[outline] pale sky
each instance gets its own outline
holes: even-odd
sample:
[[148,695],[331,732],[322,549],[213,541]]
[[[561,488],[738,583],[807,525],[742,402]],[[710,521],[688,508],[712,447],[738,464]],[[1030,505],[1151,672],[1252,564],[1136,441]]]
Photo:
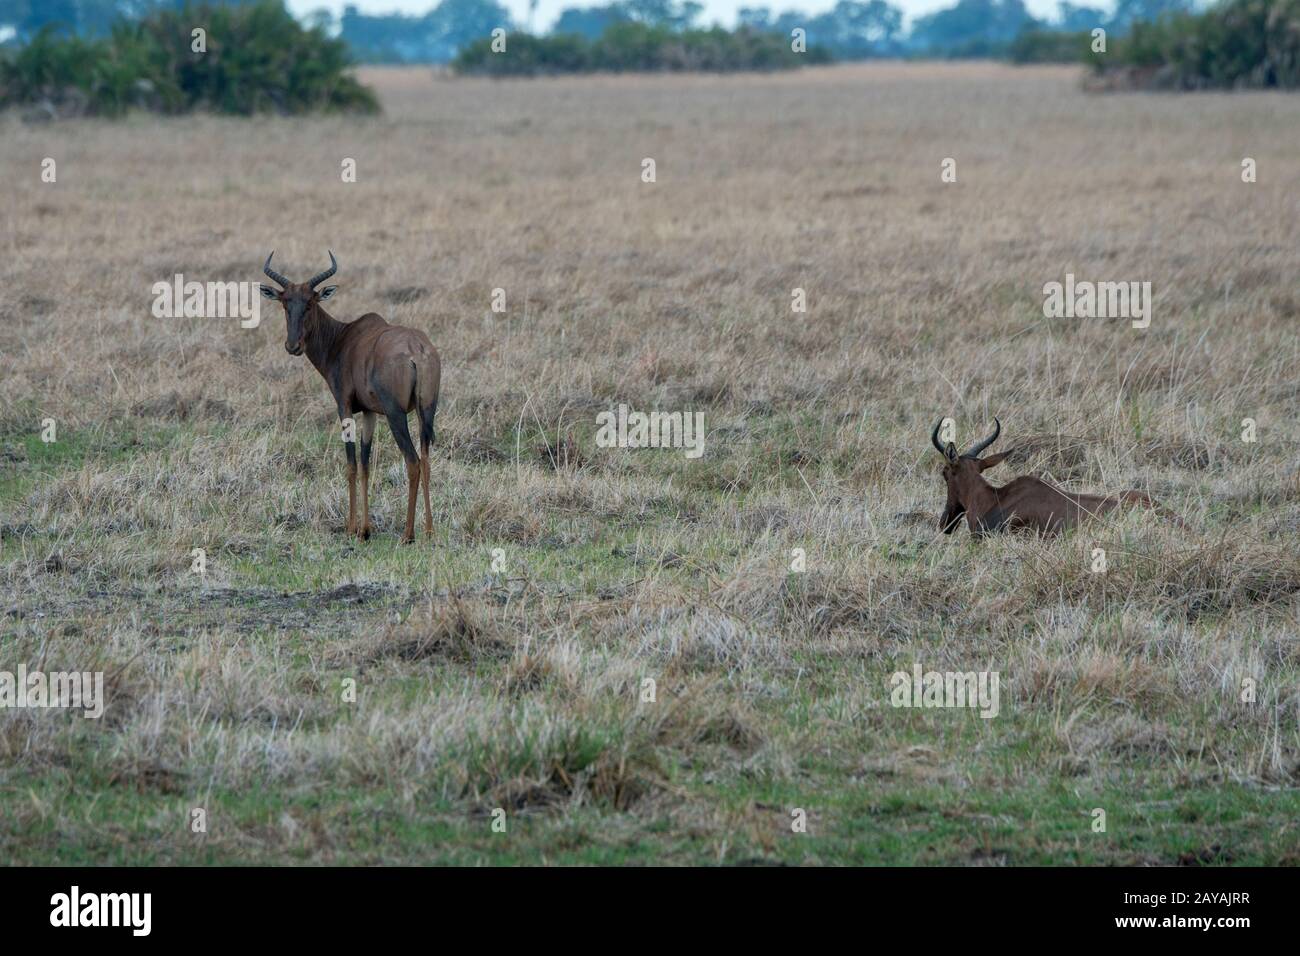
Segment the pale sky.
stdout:
[[[836,0],[700,0],[705,8],[702,19],[705,23],[716,21],[732,27],[739,8],[767,6],[777,13],[790,9],[813,14],[824,12],[834,6]],[[349,2],[365,13],[391,13],[422,14],[437,5],[438,0],[287,0],[287,6],[299,18],[313,10],[324,8],[338,15]],[[571,6],[584,7],[604,4],[588,0],[539,0],[536,19],[538,28],[549,28],[562,10]],[[915,17],[954,5],[956,0],[889,0],[904,11],[906,24]],[[1055,17],[1057,0],[1025,0],[1029,12],[1039,18]],[[528,0],[497,0],[510,10],[517,22],[527,23]],[[1098,6],[1107,10],[1113,9],[1114,0],[1075,0],[1076,3]]]

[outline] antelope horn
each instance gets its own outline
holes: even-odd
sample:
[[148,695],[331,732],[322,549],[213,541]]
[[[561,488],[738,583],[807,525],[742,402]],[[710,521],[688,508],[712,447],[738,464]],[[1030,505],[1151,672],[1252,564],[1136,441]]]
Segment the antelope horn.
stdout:
[[964,453],[963,457],[971,458],[975,458],[992,444],[1000,436],[1000,422],[995,416],[995,430],[991,436],[974,446]]
[[309,288],[313,288],[318,284],[334,275],[337,270],[338,264],[331,250],[329,254],[331,261],[331,267],[312,278],[307,284]]
[[268,257],[264,266],[264,274],[282,286],[287,288],[291,283],[287,278],[271,269],[270,266],[274,251],[272,251]]
[[956,458],[956,450],[950,442],[946,448],[939,440],[939,432],[944,420],[942,417],[935,427],[932,433],[932,443],[938,452],[951,460]]

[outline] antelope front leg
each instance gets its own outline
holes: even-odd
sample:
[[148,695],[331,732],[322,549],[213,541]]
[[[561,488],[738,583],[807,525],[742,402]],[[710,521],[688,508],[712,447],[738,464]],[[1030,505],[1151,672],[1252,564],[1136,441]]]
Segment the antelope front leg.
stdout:
[[357,532],[362,540],[368,540],[372,530],[370,520],[368,497],[369,471],[376,417],[375,413],[365,412],[362,417],[361,452],[361,519],[357,528]]
[[346,533],[351,536],[356,531],[356,517],[355,512],[357,467],[355,442],[346,442],[345,447],[347,458],[348,497],[349,503]]

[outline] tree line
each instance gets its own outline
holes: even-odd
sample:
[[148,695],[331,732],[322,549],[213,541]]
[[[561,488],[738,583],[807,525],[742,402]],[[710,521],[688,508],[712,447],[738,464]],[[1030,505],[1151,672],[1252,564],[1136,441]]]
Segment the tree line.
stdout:
[[807,49],[836,60],[916,56],[965,57],[1010,56],[1013,42],[1023,33],[1069,34],[1101,27],[1112,33],[1125,33],[1133,22],[1153,20],[1168,12],[1190,10],[1192,0],[1120,0],[1112,14],[1101,8],[1061,1],[1055,18],[1041,19],[1031,16],[1022,0],[956,0],[954,5],[918,19],[906,30],[902,9],[886,0],[841,0],[825,13],[810,15],[794,9],[778,11],[766,6],[741,7],[734,30],[704,24],[702,5],[694,0],[619,0],[591,6],[565,8],[548,31],[537,31],[532,23],[516,24],[498,0],[442,0],[423,15],[365,14],[348,5],[339,19],[340,34],[364,62],[453,62],[468,47],[476,50],[468,59],[478,65],[484,42],[494,28],[503,28],[511,38],[525,32],[531,38],[520,45],[520,57],[534,61],[545,52],[570,61],[584,58],[604,62],[621,48],[640,56],[638,44],[652,43],[677,49],[731,46],[739,50],[768,49],[753,39],[722,40],[719,33],[782,37],[788,47],[796,30],[802,30]]
[[[917,20],[905,30],[902,9],[886,0],[840,0],[831,10],[814,15],[762,6],[741,8],[735,29],[729,30],[703,22],[703,5],[695,0],[618,0],[593,6],[564,8],[549,30],[539,31],[534,23],[516,23],[499,0],[434,0],[424,14],[366,14],[349,4],[338,17],[322,10],[306,18],[306,25],[342,39],[357,61],[376,63],[452,63],[460,53],[500,28],[511,36],[580,37],[588,44],[597,44],[611,27],[624,28],[596,57],[633,49],[632,39],[667,46],[672,35],[689,37],[675,42],[677,49],[744,48],[766,58],[769,44],[758,40],[728,41],[719,35],[738,33],[782,36],[788,45],[794,30],[803,30],[808,44],[839,60],[907,56],[993,56],[1006,54],[1015,38],[1025,32],[1069,33],[1100,27],[1122,33],[1135,21],[1152,21],[1164,13],[1189,10],[1192,0],[1121,0],[1111,15],[1100,8],[1061,1],[1056,18],[1038,19],[1029,14],[1022,0],[962,0]],[[139,20],[168,10],[180,12],[188,0],[0,0],[0,38],[8,34],[14,42],[28,42],[46,28],[85,37],[108,36],[118,20]],[[233,7],[255,4],[261,0],[210,0],[208,7]],[[588,49],[570,41],[556,50]]]
[[[997,57],[1019,62],[1087,62],[1110,88],[1293,88],[1300,84],[1300,0],[1224,0],[1198,13],[1190,9],[1191,0],[1118,0],[1113,11],[1063,0],[1048,21],[1030,16],[1022,0],[965,0],[917,19],[905,31],[902,11],[887,0],[841,0],[827,12],[812,16],[764,7],[741,8],[735,28],[702,25],[703,6],[696,0],[614,0],[599,6],[565,8],[550,30],[540,35],[515,22],[499,0],[441,0],[422,15],[368,15],[349,5],[337,19],[324,10],[299,23],[278,0],[212,0],[194,7],[188,0],[0,0],[0,103],[57,102],[67,109],[115,115],[137,105],[174,112],[200,108],[239,113],[325,109],[375,110],[375,98],[346,72],[351,63],[449,63],[460,72],[498,74],[636,70],[770,70],[823,62],[881,57]],[[219,55],[198,55],[189,48],[191,29],[201,22],[221,38]]]

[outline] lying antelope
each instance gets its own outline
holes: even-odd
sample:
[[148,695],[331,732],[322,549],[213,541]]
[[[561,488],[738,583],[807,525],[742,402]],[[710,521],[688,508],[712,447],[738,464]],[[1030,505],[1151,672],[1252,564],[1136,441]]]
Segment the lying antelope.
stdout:
[[[319,304],[335,294],[337,285],[317,291],[316,286],[336,273],[338,263],[330,251],[331,266],[308,281],[297,285],[270,268],[273,251],[264,264],[264,273],[283,288],[261,285],[262,296],[279,300],[285,311],[287,327],[286,350],[294,356],[305,354],[330,387],[342,422],[361,412],[361,519],[356,514],[357,455],[351,430],[344,430],[349,490],[349,512],[347,532],[368,540],[371,530],[368,502],[369,467],[376,415],[385,414],[392,434],[407,463],[408,499],[403,543],[413,542],[417,494],[423,481],[426,533],[433,533],[429,494],[430,455],[440,383],[440,357],[424,332],[389,324],[377,313],[367,313],[349,324],[335,320]],[[420,424],[420,454],[416,451],[408,429],[407,414],[416,410]]]
[[952,532],[964,514],[971,533],[976,536],[1003,530],[1028,530],[1043,534],[1054,534],[1072,528],[1086,518],[1101,515],[1122,504],[1132,504],[1153,509],[1180,525],[1181,521],[1159,507],[1145,494],[1133,490],[1107,496],[1069,493],[1033,476],[1020,476],[1001,488],[991,485],[982,476],[983,471],[1002,462],[1009,453],[998,453],[982,459],[977,457],[1000,436],[1000,422],[996,417],[994,433],[960,455],[952,441],[943,446],[939,440],[940,421],[932,433],[932,444],[945,458],[943,473],[947,488],[947,502],[939,527],[946,535]]

